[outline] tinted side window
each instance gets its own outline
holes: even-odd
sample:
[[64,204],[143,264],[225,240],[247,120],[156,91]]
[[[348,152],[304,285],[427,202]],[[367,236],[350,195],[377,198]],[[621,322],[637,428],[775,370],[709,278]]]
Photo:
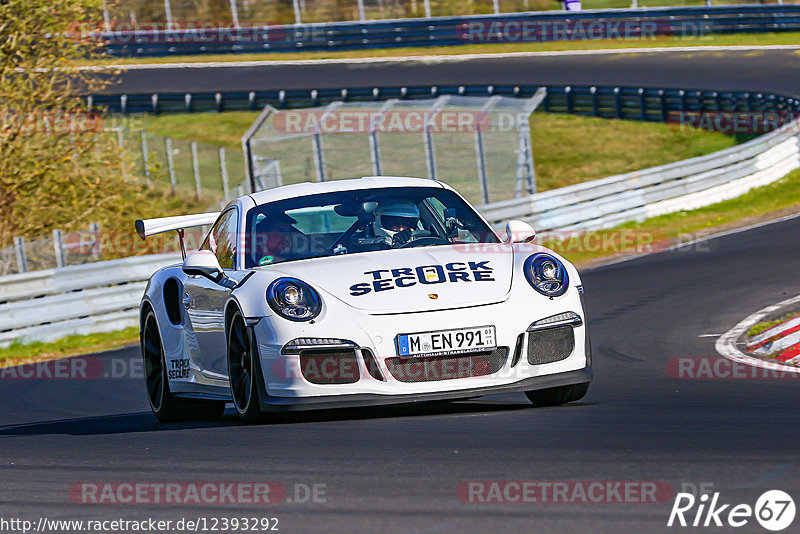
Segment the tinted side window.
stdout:
[[233,269],[237,250],[237,213],[235,209],[231,209],[223,214],[212,228],[201,249],[213,251],[223,269]]

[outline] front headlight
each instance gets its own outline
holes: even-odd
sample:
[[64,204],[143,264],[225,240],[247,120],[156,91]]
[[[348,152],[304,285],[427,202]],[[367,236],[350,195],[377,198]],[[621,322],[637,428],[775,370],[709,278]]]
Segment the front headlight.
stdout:
[[283,318],[293,321],[309,321],[318,316],[321,310],[321,300],[317,292],[306,283],[294,278],[279,278],[269,285],[266,296],[270,308]]
[[554,297],[559,296],[565,293],[569,284],[569,279],[567,271],[563,263],[553,256],[545,253],[537,253],[527,258],[524,265],[525,276],[530,284],[535,290],[544,295],[550,297]]

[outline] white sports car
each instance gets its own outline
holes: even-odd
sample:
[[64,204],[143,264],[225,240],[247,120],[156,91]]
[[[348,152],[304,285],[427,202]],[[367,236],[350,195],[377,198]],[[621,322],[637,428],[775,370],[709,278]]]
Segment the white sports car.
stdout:
[[428,179],[373,177],[361,179],[291,185],[247,195],[232,201],[223,212],[135,221],[140,238],[167,231],[183,233],[185,229],[213,224],[199,251],[184,256],[183,264],[162,268],[151,277],[140,307],[141,340],[149,402],[159,421],[218,417],[230,401],[241,418],[251,422],[267,411],[341,407],[465,398],[508,392],[524,392],[534,405],[553,405],[582,399],[592,378],[590,346],[582,298],[583,290],[577,269],[552,251],[532,243],[536,233],[526,222],[510,221],[502,238],[452,187]]

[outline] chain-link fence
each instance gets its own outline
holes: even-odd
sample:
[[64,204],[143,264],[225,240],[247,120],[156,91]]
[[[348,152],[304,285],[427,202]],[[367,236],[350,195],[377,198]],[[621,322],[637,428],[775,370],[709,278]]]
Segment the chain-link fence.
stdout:
[[[247,194],[248,188],[242,152],[238,150],[156,135],[148,132],[127,130],[119,127],[107,132],[115,137],[121,151],[134,156],[123,161],[123,179],[145,182],[151,186],[184,198],[193,197],[208,204],[209,211],[221,209],[232,199]],[[68,232],[58,229],[47,236],[15,237],[13,246],[0,248],[0,276],[17,273],[82,264],[103,259],[102,240],[98,223],[91,223],[85,231]]]
[[532,149],[530,140],[529,117],[546,95],[544,88],[530,98],[447,96],[431,99],[408,101],[392,100],[372,102],[334,102],[324,107],[288,110],[265,109],[245,136],[245,143],[249,158],[249,172],[253,189],[258,190],[307,181],[324,181],[373,175],[427,177],[444,181],[457,189],[476,205],[532,194],[536,190]]
[[207,201],[210,207],[215,209],[223,206],[233,198],[245,194],[246,174],[241,150],[233,149],[167,137],[146,132],[116,129],[118,143],[126,150],[137,155],[133,163],[124,169],[126,176],[144,180],[149,184],[164,188],[168,188],[175,194],[181,196],[193,196],[200,200]]
[[17,273],[83,264],[101,259],[101,250],[100,229],[98,223],[90,223],[86,230],[67,233],[59,229],[53,231],[51,235],[45,238],[27,239],[20,237],[15,237],[13,246],[0,249],[0,276]]
[[[146,27],[150,24],[163,25],[170,23],[178,27],[203,23],[255,26],[346,21],[360,21],[483,14],[493,14],[564,9],[565,3],[560,0],[266,0],[122,0],[107,3],[106,22],[113,24],[131,24]],[[713,0],[581,0],[582,9],[593,9],[701,5],[711,5]],[[725,2],[713,1],[714,4],[781,3],[785,0],[726,0]],[[786,0],[787,4],[795,0]]]

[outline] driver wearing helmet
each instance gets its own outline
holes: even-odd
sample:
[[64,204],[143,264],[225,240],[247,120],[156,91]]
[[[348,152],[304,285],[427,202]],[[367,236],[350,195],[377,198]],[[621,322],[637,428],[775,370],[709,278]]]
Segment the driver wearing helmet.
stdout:
[[420,215],[419,210],[415,203],[409,200],[395,199],[380,203],[375,212],[375,219],[373,225],[374,232],[376,237],[384,237],[389,244],[394,247],[403,245],[412,239],[419,229]]

